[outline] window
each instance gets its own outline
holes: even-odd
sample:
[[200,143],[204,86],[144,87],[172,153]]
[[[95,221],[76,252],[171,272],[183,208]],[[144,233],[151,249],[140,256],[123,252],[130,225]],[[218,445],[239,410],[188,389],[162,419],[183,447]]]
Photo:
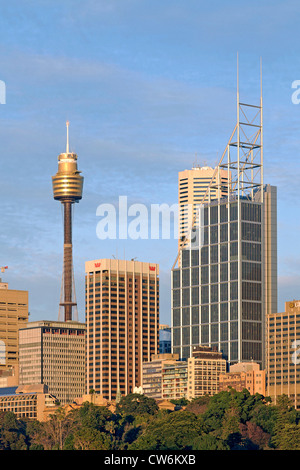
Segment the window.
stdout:
[[192,268],[191,271],[191,284],[194,285],[192,286],[199,285],[199,269],[198,267],[196,268]]
[[180,270],[174,270],[173,273],[173,288],[180,288]]

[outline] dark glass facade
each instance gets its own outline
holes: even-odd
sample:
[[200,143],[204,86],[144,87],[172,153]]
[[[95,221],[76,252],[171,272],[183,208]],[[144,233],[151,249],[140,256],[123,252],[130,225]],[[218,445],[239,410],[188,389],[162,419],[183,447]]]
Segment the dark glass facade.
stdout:
[[264,354],[263,345],[264,332],[263,301],[264,290],[263,259],[264,244],[263,239],[263,203],[247,199],[228,200],[222,199],[201,206],[201,226],[193,231],[193,241],[190,247],[181,251],[180,267],[172,270],[172,353],[178,353],[181,358],[191,357],[192,347],[200,345],[216,346],[230,363],[253,360],[262,364]]

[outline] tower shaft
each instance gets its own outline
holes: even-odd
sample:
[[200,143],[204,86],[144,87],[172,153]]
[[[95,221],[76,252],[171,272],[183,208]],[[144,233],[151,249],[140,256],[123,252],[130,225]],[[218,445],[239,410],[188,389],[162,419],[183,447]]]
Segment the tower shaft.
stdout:
[[73,284],[73,264],[72,241],[72,201],[66,201],[63,203],[64,213],[64,280],[63,278],[64,286],[64,302],[60,304],[64,307],[65,315],[65,321],[72,320],[72,307],[76,304],[72,302],[73,294],[72,290]]

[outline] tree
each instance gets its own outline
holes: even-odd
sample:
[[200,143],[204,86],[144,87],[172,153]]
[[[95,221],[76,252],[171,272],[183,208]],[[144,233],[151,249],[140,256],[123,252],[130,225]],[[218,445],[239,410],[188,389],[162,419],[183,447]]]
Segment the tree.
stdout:
[[240,429],[239,428],[240,423],[238,407],[234,403],[233,406],[227,409],[224,414],[222,421],[221,432],[221,438],[226,441],[231,434],[239,433]]
[[281,450],[289,450],[293,449],[295,450],[300,447],[300,436],[299,419],[299,415],[293,406],[291,400],[285,395],[283,395],[279,397],[278,396],[276,408],[277,414],[276,424],[274,425],[273,434],[271,442],[275,447]]
[[277,432],[274,438],[274,441],[278,450],[300,450],[300,424],[285,423],[281,429],[281,430]]
[[192,400],[186,407],[186,411],[188,411],[192,412],[197,415],[199,414],[203,414],[208,409],[210,398],[210,396],[206,395],[204,396],[198,397]]
[[229,446],[226,442],[219,438],[213,435],[209,434],[204,434],[197,438],[193,441],[193,450],[230,450]]
[[4,412],[0,418],[0,449],[5,450],[27,450],[28,447],[27,443],[26,428],[22,420],[18,420],[13,412]]
[[181,407],[185,406],[189,404],[189,402],[186,398],[182,397],[184,398],[176,399],[171,399],[170,402],[180,407]]
[[105,407],[101,407],[89,402],[86,402],[77,410],[72,411],[72,417],[73,421],[76,426],[81,426],[92,427],[100,431],[105,431],[105,428],[108,422],[114,422],[115,417],[111,411]]
[[183,411],[179,411],[164,416],[160,418],[156,418],[152,420],[138,439],[128,448],[131,450],[178,450],[191,449],[193,440],[201,435],[205,428],[203,420],[191,412]]
[[37,447],[42,446],[44,450],[60,449],[61,451],[64,447],[65,440],[68,436],[73,423],[72,419],[72,415],[67,415],[65,410],[62,408],[58,408],[50,417],[49,421],[43,422],[36,426],[34,433],[32,437],[32,444]]
[[138,394],[133,393],[121,398],[120,402],[117,405],[116,412],[125,415],[130,415],[134,416],[141,415],[155,415],[158,411],[158,406],[155,400],[144,395]]
[[256,407],[252,409],[251,413],[249,415],[250,421],[255,423],[258,426],[265,432],[272,436],[274,433],[274,426],[275,428],[278,413],[275,407],[271,405],[266,406],[264,403],[259,403]]
[[73,437],[73,445],[74,450],[111,450],[111,441],[108,435],[105,433],[91,427],[81,427],[74,432]]
[[119,420],[120,416],[113,414],[110,410],[105,407],[101,407],[89,402],[86,402],[78,409],[71,411],[72,426],[67,440],[65,444],[65,448],[79,450],[108,450],[116,447],[119,437],[117,434]]
[[270,437],[271,437],[269,433],[264,432],[260,426],[259,426],[254,422],[249,421],[245,424],[240,424],[239,429],[240,427],[240,432],[243,439],[247,439],[253,443],[259,449],[268,449],[269,447]]

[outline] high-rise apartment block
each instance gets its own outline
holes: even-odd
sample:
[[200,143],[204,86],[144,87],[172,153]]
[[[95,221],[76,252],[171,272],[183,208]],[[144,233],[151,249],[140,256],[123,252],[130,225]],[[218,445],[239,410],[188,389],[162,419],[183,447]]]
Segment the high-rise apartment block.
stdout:
[[151,356],[151,361],[143,362],[143,380],[142,385],[143,393],[147,396],[158,400],[162,399],[162,371],[166,363],[169,367],[175,365],[179,358],[178,354],[162,353]]
[[276,404],[278,396],[285,394],[293,401],[295,408],[300,409],[300,312],[300,301],[293,301],[285,302],[285,311],[280,313],[272,313],[267,316],[267,361],[266,365],[267,379],[267,395],[270,396],[274,404]]
[[27,385],[42,384],[48,387],[49,394],[54,395],[61,405],[67,404],[73,402],[75,398],[82,396],[86,390],[86,328],[85,324],[73,321],[64,322],[54,321],[39,321],[28,323],[26,328],[20,329],[19,336],[20,361],[19,368],[19,381],[20,385]]
[[2,282],[0,278],[0,376],[9,374],[15,377],[17,383],[18,378],[19,362],[19,329],[24,327],[28,320],[28,291],[14,290],[8,288],[8,283]]
[[164,361],[162,368],[162,399],[171,400],[175,400],[183,398],[187,398],[188,390],[188,365],[187,361],[176,361],[171,360],[167,361]]
[[213,395],[218,393],[219,379],[220,374],[226,372],[226,361],[218,351],[206,346],[199,346],[194,348],[192,357],[185,361],[179,360],[178,354],[160,354],[152,356],[151,361],[143,363],[143,381],[142,388],[145,395],[158,400],[165,399],[165,400],[186,398],[190,400],[205,395]]
[[188,358],[188,385],[187,398],[190,400],[202,396],[207,395],[211,396],[217,394],[219,390],[219,376],[226,371],[227,365],[226,360],[222,357],[222,353],[215,349],[205,346],[198,346],[193,349],[192,357]]
[[108,400],[114,399],[118,392],[124,395],[133,392],[134,388],[142,386],[142,363],[150,360],[151,356],[158,353],[159,347],[159,268],[157,264],[143,262],[111,259],[99,259],[86,262],[85,266],[86,274],[86,314],[87,336],[87,388],[94,390]]
[[[192,169],[179,172],[178,179],[178,191],[179,213],[179,225],[178,229],[179,241],[179,249],[192,224],[193,218],[197,218],[199,204],[204,201],[207,202],[222,197],[228,196],[230,181],[230,171],[223,169],[213,168],[206,166],[200,167],[195,165]],[[211,179],[216,183],[214,187],[210,186]]]

